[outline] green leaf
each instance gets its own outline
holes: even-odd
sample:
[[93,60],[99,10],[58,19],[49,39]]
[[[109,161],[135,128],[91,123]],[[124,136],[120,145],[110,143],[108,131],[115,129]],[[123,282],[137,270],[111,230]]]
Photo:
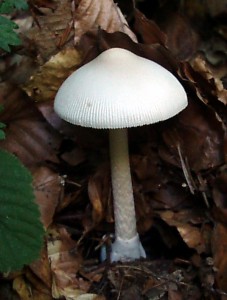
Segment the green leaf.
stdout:
[[5,132],[2,130],[1,129],[5,128],[5,124],[4,124],[0,122],[0,140],[6,139],[5,138]]
[[10,52],[10,46],[16,46],[21,44],[21,41],[17,33],[12,30],[18,28],[18,27],[15,23],[8,19],[2,16],[0,16],[0,48],[8,52]]
[[32,182],[32,177],[30,173],[22,164],[17,157],[5,151],[0,150],[0,271],[5,272],[19,270],[26,264],[30,263],[39,257],[40,251],[42,246],[44,230],[41,222],[40,221],[40,213],[37,205],[34,201],[35,198],[33,193]]
[[28,9],[28,5],[26,1],[24,0],[5,0],[0,3],[0,13],[3,14],[7,14],[12,13],[15,9],[22,10],[20,9],[24,10]]
[[[4,50],[5,51],[10,52],[10,46],[16,46],[21,44],[21,41],[18,35],[14,30],[15,29],[19,27],[12,21],[3,16],[0,16],[0,48]],[[17,9],[18,10],[22,9],[24,10],[28,9],[28,5],[26,1],[24,0],[4,0],[2,1],[0,0],[0,14],[9,14],[13,12],[13,11]]]
[[[5,139],[5,132],[2,130],[1,129],[5,128],[6,127],[4,123],[0,122],[0,141],[1,140]],[[4,108],[3,109],[3,105],[0,104],[0,114],[2,112]]]
[[18,28],[17,24],[12,21],[9,19],[5,17],[0,15],[0,24],[3,28],[6,27],[11,29],[15,29]]

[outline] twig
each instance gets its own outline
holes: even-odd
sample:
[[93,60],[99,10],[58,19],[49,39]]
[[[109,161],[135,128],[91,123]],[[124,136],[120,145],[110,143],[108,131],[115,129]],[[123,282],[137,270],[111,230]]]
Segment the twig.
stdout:
[[183,173],[185,177],[187,183],[191,193],[194,195],[195,189],[195,183],[190,172],[187,170],[189,169],[187,165],[187,163],[188,162],[184,161],[181,150],[180,145],[181,144],[177,143],[177,148],[180,159],[180,160],[182,167]]

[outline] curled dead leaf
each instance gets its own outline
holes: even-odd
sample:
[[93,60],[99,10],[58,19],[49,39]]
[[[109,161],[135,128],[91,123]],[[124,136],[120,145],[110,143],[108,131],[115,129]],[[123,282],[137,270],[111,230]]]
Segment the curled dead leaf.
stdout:
[[217,223],[214,229],[213,233],[212,244],[212,248],[214,263],[214,265],[216,269],[216,280],[218,285],[219,286],[217,287],[225,292],[227,292],[227,258],[226,254],[227,244],[227,228],[223,225],[221,223]]
[[217,96],[217,99],[226,105],[227,105],[227,91],[224,87],[222,81],[217,77],[215,75],[212,71],[208,64],[205,60],[201,55],[197,55],[199,56],[195,57],[192,63],[192,65],[195,71],[199,72],[208,82],[211,88],[211,92],[212,94]]
[[51,270],[52,276],[52,294],[54,298],[64,297],[67,299],[77,299],[78,296],[85,293],[90,288],[90,283],[79,277],[77,275],[78,272],[82,263],[82,257],[78,251],[76,242],[72,240],[69,234],[65,228],[54,228],[54,227],[48,230],[48,234],[49,234],[47,246],[48,256],[50,263]]
[[54,56],[51,57],[49,61],[44,64],[36,73],[31,76],[29,80],[24,87],[24,89],[30,97],[34,100],[38,101],[42,101],[53,100],[56,93],[63,81],[74,71],[81,61],[81,57],[79,52],[73,48],[68,48],[63,50]]
[[163,21],[165,22],[164,28],[165,27],[164,31],[166,34],[167,40],[166,45],[169,50],[181,61],[190,60],[198,49],[199,43],[199,37],[197,33],[193,28],[189,21],[185,16],[176,12],[168,15],[167,20]]
[[215,17],[216,16],[224,14],[226,11],[227,5],[227,1],[225,0],[220,1],[210,0],[206,0],[204,5],[207,9],[211,16]]
[[38,9],[43,8],[56,9],[56,5],[55,1],[51,0],[32,0],[32,6],[34,6]]
[[27,300],[31,299],[31,293],[32,295],[32,299],[35,300],[51,300],[53,299],[51,295],[49,294],[47,290],[44,292],[38,291],[30,286],[25,278],[21,275],[21,276],[16,277],[13,282],[13,289],[17,292],[20,297],[21,300]]
[[98,224],[102,219],[110,220],[111,211],[108,204],[110,201],[110,180],[108,172],[108,169],[105,167],[101,167],[96,173],[94,176],[89,179],[88,186],[88,190],[89,198],[91,202],[92,206],[92,217],[94,224]]
[[42,250],[39,259],[30,264],[29,267],[35,275],[37,279],[38,277],[45,285],[50,291],[52,283],[51,271],[48,257],[47,252],[46,243]]
[[161,45],[165,46],[166,42],[166,35],[165,35],[154,21],[150,20],[142,13],[137,9],[136,8],[134,12],[135,14],[135,30],[141,35],[143,39],[146,44],[153,44],[157,43]]
[[[160,217],[169,225],[171,226],[175,226],[180,234],[185,243],[191,248],[196,249],[198,253],[202,253],[202,252],[206,251],[206,246],[201,229],[196,226],[195,227],[193,223],[192,225],[193,218],[195,221],[198,217],[195,212],[186,210],[184,211],[179,212],[165,211],[160,213]],[[200,222],[202,221],[196,220]]]
[[226,166],[222,166],[219,171],[214,180],[212,183],[212,194],[214,202],[216,206],[214,207],[213,207],[215,219],[219,222],[225,225],[227,224],[227,207],[226,203],[227,187],[227,171]]
[[[172,126],[169,126],[163,133],[163,138],[168,149],[161,148],[160,153],[162,158],[175,165],[182,166],[180,160],[180,153],[184,160],[187,161],[189,168],[197,172],[202,170],[216,167],[224,162],[224,131],[221,123],[217,118],[215,112],[207,106],[197,101],[190,99],[188,106],[178,117],[177,123]],[[180,145],[180,152],[178,151],[177,145]]]
[[126,20],[121,11],[115,3],[111,0],[78,0],[78,5],[75,9],[74,18],[74,26],[75,32],[74,41],[76,45],[78,43],[82,35],[88,31],[92,30],[96,30],[96,32],[99,27],[105,30],[110,33],[118,31],[123,32],[129,36],[132,40],[137,41],[136,37],[129,27]]
[[20,159],[26,166],[33,167],[38,164],[47,160],[57,162],[58,160],[54,149],[58,148],[61,140],[60,134],[55,131],[45,120],[34,104],[23,91],[10,84],[1,83],[0,102],[3,105],[4,109],[1,113],[1,121],[5,123],[7,127],[5,130],[7,138],[0,142],[1,147],[18,156]]
[[41,14],[36,14],[35,17],[36,22],[35,22],[33,27],[25,34],[29,44],[27,48],[32,48],[37,55],[41,63],[47,61],[51,55],[53,55],[57,52],[63,36],[67,33],[66,37],[64,39],[64,45],[69,41],[73,34],[71,30],[70,23],[72,20],[71,5],[71,1],[65,0],[55,1],[54,6],[55,9],[51,10],[50,9]]
[[47,229],[52,222],[54,214],[58,204],[61,191],[63,187],[61,183],[60,176],[49,169],[45,167],[38,167],[33,174],[33,180],[34,192],[36,197],[36,201],[40,207],[41,217],[43,224]]

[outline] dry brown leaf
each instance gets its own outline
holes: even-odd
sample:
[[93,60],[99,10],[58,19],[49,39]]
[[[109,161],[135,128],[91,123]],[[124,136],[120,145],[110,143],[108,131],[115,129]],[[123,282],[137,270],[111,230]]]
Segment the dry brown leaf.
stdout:
[[54,56],[50,58],[50,60],[46,63],[34,74],[30,78],[30,79],[24,87],[24,89],[30,97],[34,100],[38,101],[42,101],[53,100],[56,93],[63,81],[74,71],[81,61],[81,57],[79,52],[73,48],[68,48],[63,50]]
[[[161,157],[165,160],[175,165],[182,166],[182,162],[180,162],[180,153],[181,153],[183,160],[188,163],[189,169],[197,172],[201,170],[213,168],[220,165],[224,162],[224,131],[221,122],[217,118],[215,112],[201,102],[189,99],[188,107],[178,116],[178,123],[173,126],[169,126],[163,133],[163,138],[168,149],[160,149]],[[179,147],[176,147],[178,143]]]
[[215,95],[217,95],[218,100],[222,102],[226,105],[227,105],[227,90],[225,89],[224,88],[222,81],[217,77],[213,73],[211,69],[205,60],[201,56],[197,56],[196,59],[195,57],[192,64],[195,71],[199,72],[210,84],[211,92]]
[[74,24],[75,34],[74,41],[76,45],[78,43],[82,35],[88,31],[95,30],[97,31],[99,27],[104,30],[110,33],[118,31],[122,32],[130,36],[132,40],[137,41],[136,37],[132,31],[130,30],[126,20],[122,13],[116,4],[111,0],[79,0],[75,1],[78,5],[75,11],[75,19]]
[[61,133],[61,134],[70,138],[73,140],[77,140],[77,132],[80,130],[77,130],[77,126],[71,124],[67,122],[62,119],[55,113],[54,108],[54,101],[39,101],[36,105],[36,106],[42,114],[47,122],[57,131]]
[[[208,1],[199,2],[201,1],[193,0],[183,0],[185,1],[181,1],[181,3],[182,11],[186,12],[188,16],[190,16],[191,19],[195,19],[200,17],[200,19],[205,17],[204,16],[206,7],[207,6],[203,3]],[[209,1],[211,0],[207,0]]]
[[85,293],[88,289],[90,287],[90,283],[81,278],[77,277],[77,272],[78,272],[82,263],[82,258],[78,251],[76,242],[72,240],[66,229],[62,228],[53,228],[48,230],[49,235],[47,247],[50,264],[52,275],[52,294],[54,298],[64,297],[67,299],[77,299],[78,296]]
[[5,123],[7,127],[5,130],[7,138],[0,142],[1,147],[18,156],[25,165],[32,168],[35,166],[48,160],[50,161],[59,162],[55,152],[55,151],[59,146],[61,139],[60,134],[54,130],[45,120],[34,104],[23,91],[9,84],[2,83],[0,93],[0,103],[4,106],[4,110],[1,114],[1,121]]
[[59,1],[55,1],[55,5],[57,6],[55,10],[48,10],[46,14],[44,13],[35,16],[36,21],[33,26],[26,35],[29,40],[29,44],[27,48],[32,48],[33,52],[36,52],[37,55],[41,63],[42,63],[48,60],[50,56],[55,54],[59,49],[64,40],[64,45],[72,36],[72,32],[70,32],[70,27],[72,22],[71,1],[67,0],[61,0]]
[[226,226],[227,224],[227,208],[226,204],[227,186],[227,170],[225,166],[224,166],[222,167],[221,167],[219,172],[212,183],[212,195],[215,205],[213,208],[213,212],[215,219],[216,220]]
[[[49,276],[49,278],[46,277],[44,278],[37,277],[35,273],[29,268],[26,268],[25,271],[24,275],[26,279],[27,282],[29,282],[29,285],[32,286],[33,290],[37,292],[37,294],[44,294],[49,295],[50,298],[51,296],[51,288],[50,290],[51,285],[47,285],[50,283],[46,283],[45,280],[46,279],[51,279]],[[42,261],[46,264],[49,265],[48,262],[49,261]],[[48,275],[50,276],[50,269],[47,271],[49,272]],[[45,276],[46,274],[43,273]],[[39,274],[40,276],[41,274],[41,273]],[[42,268],[44,268],[43,266]],[[41,268],[41,265],[40,266]]]
[[38,260],[34,261],[33,263],[29,265],[29,267],[35,275],[37,279],[38,277],[45,285],[48,289],[49,290],[51,289],[52,281],[50,266],[46,247],[43,247],[42,251]]
[[103,219],[111,219],[109,216],[110,210],[110,208],[108,212],[107,209],[109,206],[108,204],[110,200],[110,180],[108,171],[110,171],[105,167],[104,167],[99,168],[99,169],[94,176],[89,179],[88,186],[88,190],[89,198],[91,202],[93,210],[92,211],[92,217],[93,221],[96,225],[98,223]]
[[91,178],[89,181],[88,187],[88,191],[89,197],[91,201],[93,208],[92,217],[95,222],[99,223],[102,219],[104,214],[103,205],[101,200],[102,198],[100,194],[100,191],[97,185],[93,179]]
[[147,19],[145,15],[141,13],[138,9],[135,9],[135,25],[134,25],[137,32],[141,35],[143,39],[146,44],[153,44],[157,43],[161,45],[165,46],[166,42],[166,35],[161,30],[156,23],[152,20]]
[[216,269],[216,279],[218,286],[218,288],[224,291],[225,292],[227,292],[227,258],[226,254],[227,248],[227,228],[219,222],[215,227],[213,232],[212,247],[214,263],[214,265]]
[[30,299],[37,300],[53,300],[53,298],[46,292],[44,293],[32,288],[31,287],[28,283],[26,279],[21,275],[21,276],[16,277],[13,282],[13,289],[17,292],[20,297],[21,300],[32,300]]
[[168,300],[182,300],[183,298],[182,292],[177,289],[176,290],[169,288],[168,293]]
[[166,33],[167,39],[166,45],[169,50],[179,59],[177,60],[183,61],[191,59],[197,50],[199,45],[199,37],[195,30],[193,30],[193,27],[185,16],[175,12],[168,15],[167,19],[166,17],[164,28],[165,26],[164,32]]
[[171,211],[165,211],[160,213],[160,217],[169,225],[171,226],[175,226],[185,243],[191,248],[196,249],[198,253],[203,253],[206,249],[206,247],[204,239],[200,228],[191,224],[191,220],[193,215],[188,211],[182,211],[178,213],[175,213]]
[[226,13],[227,3],[227,1],[225,0],[215,1],[217,0],[206,0],[204,4],[203,4],[208,10],[208,11],[212,17],[217,17],[215,16],[221,15]]
[[56,9],[56,1],[52,0],[32,0],[31,3],[32,1],[32,6],[34,6],[38,9],[39,8],[43,8]]
[[51,225],[56,208],[59,202],[60,194],[63,187],[61,183],[61,179],[59,174],[55,173],[49,169],[45,167],[38,167],[33,174],[33,182],[34,190],[36,198],[36,201],[39,205],[41,214],[41,218],[44,225],[47,229]]

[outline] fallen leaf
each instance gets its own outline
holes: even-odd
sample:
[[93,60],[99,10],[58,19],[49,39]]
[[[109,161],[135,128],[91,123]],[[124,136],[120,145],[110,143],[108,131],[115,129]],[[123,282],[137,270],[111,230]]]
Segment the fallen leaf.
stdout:
[[54,298],[66,297],[66,299],[75,298],[84,293],[87,292],[90,286],[90,283],[77,275],[83,261],[82,257],[78,250],[76,242],[72,240],[69,234],[65,228],[53,228],[48,230],[48,241],[47,245],[48,257],[49,258],[52,275],[52,294]]
[[19,157],[22,162],[27,166],[31,168],[38,164],[48,160],[54,162],[59,161],[54,150],[59,147],[61,139],[60,135],[48,124],[33,103],[24,92],[12,85],[1,83],[0,102],[4,107],[4,109],[1,113],[1,121],[5,123],[7,127],[5,131],[7,139],[1,141],[0,144],[1,148],[5,149]]
[[171,226],[175,226],[185,243],[191,248],[196,249],[198,253],[201,253],[206,251],[207,244],[206,246],[205,241],[203,236],[202,231],[202,230],[193,224],[192,225],[193,219],[193,217],[196,222],[202,222],[199,219],[196,221],[196,218],[201,218],[198,216],[196,216],[195,212],[191,211],[186,211],[176,212],[169,211],[159,212],[160,216],[167,224]]
[[164,21],[164,27],[163,31],[165,32],[167,41],[166,42],[166,46],[171,52],[171,53],[175,55],[179,61],[185,61],[191,59],[198,49],[199,45],[199,37],[197,33],[193,28],[192,24],[190,22],[185,16],[179,13],[175,12],[173,13],[169,13],[168,17]]
[[181,300],[183,299],[183,295],[182,295],[181,291],[177,290],[179,289],[176,290],[169,288],[168,293],[168,300]]
[[106,219],[108,220],[113,219],[109,216],[112,209],[108,209],[108,208],[110,204],[110,181],[108,169],[104,167],[101,167],[95,174],[95,175],[90,178],[88,184],[88,193],[92,206],[92,217],[94,224],[97,224],[101,222],[101,220]]
[[27,49],[31,48],[34,56],[34,52],[35,52],[40,63],[41,64],[46,61],[59,50],[59,46],[66,32],[68,32],[65,38],[64,44],[69,44],[73,34],[72,30],[72,22],[71,1],[65,0],[61,0],[54,3],[54,9],[45,11],[41,14],[36,14],[35,19],[36,21],[33,26],[26,34],[26,43],[28,43]]
[[212,0],[206,0],[204,6],[205,6],[212,17],[216,17],[225,13],[226,13],[227,1],[225,0],[218,1]]
[[41,218],[44,225],[47,228],[52,224],[53,218],[60,199],[61,192],[63,188],[59,174],[52,171],[46,167],[38,167],[33,173],[33,183],[36,200],[39,206],[41,214]]
[[54,0],[32,0],[32,5],[36,7],[37,8],[43,8],[56,9],[56,2],[55,4]]
[[61,51],[56,55],[51,57],[48,62],[47,62],[39,68],[39,70],[34,73],[24,87],[24,89],[31,98],[36,101],[42,101],[53,100],[56,93],[63,82],[72,72],[76,70],[77,66],[81,63],[81,55],[76,49],[72,48],[68,48]]
[[227,248],[227,228],[223,225],[219,223],[217,223],[213,231],[212,240],[213,263],[216,270],[216,281],[219,289],[220,289],[225,292],[227,292],[227,258],[226,254]]
[[51,271],[48,257],[47,253],[46,244],[45,244],[40,255],[40,258],[29,265],[29,267],[38,279],[39,278],[48,289],[49,291],[51,288],[52,282]]
[[129,27],[126,20],[121,11],[115,3],[111,0],[76,0],[77,6],[75,9],[74,16],[75,21],[74,22],[75,35],[74,38],[75,45],[78,43],[82,35],[88,31],[93,30],[97,31],[99,27],[105,30],[110,33],[118,31],[126,33],[132,40],[137,41],[136,37]]
[[227,105],[227,90],[225,89],[224,88],[222,81],[217,77],[213,73],[211,69],[207,63],[202,57],[203,56],[197,56],[193,59],[192,63],[193,69],[198,72],[207,80],[210,90],[210,91],[212,94],[217,96],[217,99],[226,105]]
[[13,282],[13,288],[18,294],[19,295],[21,300],[31,300],[31,294],[33,300],[52,300],[53,298],[47,293],[43,293],[32,288],[31,287],[28,283],[26,279],[22,276],[19,276],[15,278]]
[[154,21],[150,20],[143,14],[137,9],[136,8],[134,12],[135,16],[135,22],[134,26],[136,31],[142,36],[143,41],[147,44],[153,44],[157,43],[161,45],[165,46],[166,42],[166,35],[165,35]]
[[[151,222],[152,216],[152,209],[178,209],[190,206],[193,200],[190,194],[189,188],[188,188],[181,168],[177,169],[176,167],[171,168],[164,163],[160,158],[156,148],[157,147],[161,150],[163,146],[159,142],[156,146],[157,140],[152,134],[151,141],[148,140],[142,147],[140,155],[131,155],[131,161],[132,169],[136,176],[134,180],[134,190],[136,207],[138,207],[137,216],[142,219],[147,216]],[[141,127],[141,133],[144,137],[145,133]],[[135,142],[137,145],[137,136],[135,136]]]
[[197,172],[202,170],[216,167],[224,162],[224,130],[220,121],[216,117],[214,111],[204,104],[194,100],[189,99],[188,107],[183,111],[182,111],[178,117],[178,123],[168,127],[163,133],[164,141],[168,148],[164,148],[160,147],[160,154],[163,159],[177,166],[182,166],[179,153],[177,146],[179,143],[182,156],[188,163],[189,168]]

